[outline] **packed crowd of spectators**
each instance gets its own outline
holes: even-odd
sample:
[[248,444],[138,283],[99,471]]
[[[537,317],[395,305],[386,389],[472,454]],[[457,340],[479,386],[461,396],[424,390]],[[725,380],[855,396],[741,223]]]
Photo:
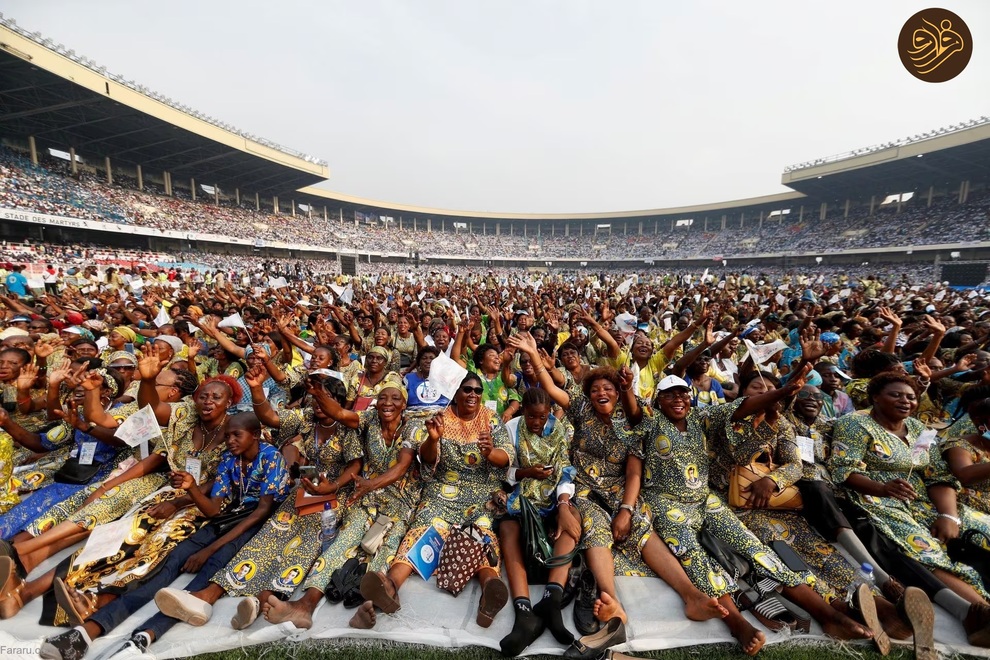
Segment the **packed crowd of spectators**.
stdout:
[[899,211],[888,204],[872,214],[857,209],[845,217],[837,214],[824,221],[798,218],[794,212],[761,222],[751,217],[741,224],[735,218],[724,228],[712,220],[707,227],[697,219],[690,227],[657,227],[658,234],[627,234],[616,225],[611,233],[592,235],[518,235],[454,231],[453,222],[444,223],[446,230],[427,233],[421,222],[415,230],[408,225],[358,223],[345,214],[331,213],[328,221],[319,213],[299,208],[296,215],[257,210],[244,198],[239,206],[225,195],[218,198],[202,191],[194,202],[189,191],[176,188],[171,196],[146,179],[144,192],[136,190],[137,180],[115,173],[113,186],[106,183],[101,174],[81,170],[73,176],[66,161],[47,156],[35,167],[25,156],[0,148],[0,207],[94,220],[140,225],[161,230],[192,231],[306,245],[331,246],[339,249],[404,254],[418,252],[422,257],[645,259],[666,259],[727,257],[788,252],[821,252],[889,246],[894,235],[898,246],[990,241],[990,192],[975,192],[963,206],[948,198],[936,199],[931,207],[918,197],[902,204]]

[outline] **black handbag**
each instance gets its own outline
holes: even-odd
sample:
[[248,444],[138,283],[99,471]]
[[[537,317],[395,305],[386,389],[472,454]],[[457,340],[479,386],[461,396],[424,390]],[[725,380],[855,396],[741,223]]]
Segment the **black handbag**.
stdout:
[[241,502],[231,509],[223,511],[209,521],[215,528],[218,536],[222,535],[229,531],[255,511],[257,507],[257,503],[250,505]]
[[53,476],[55,482],[60,483],[78,485],[85,485],[89,483],[97,473],[103,464],[95,461],[87,465],[81,464],[78,459],[70,457]]
[[699,535],[699,541],[705,551],[737,581],[747,575],[752,570],[749,562],[711,534],[706,525],[702,525]]

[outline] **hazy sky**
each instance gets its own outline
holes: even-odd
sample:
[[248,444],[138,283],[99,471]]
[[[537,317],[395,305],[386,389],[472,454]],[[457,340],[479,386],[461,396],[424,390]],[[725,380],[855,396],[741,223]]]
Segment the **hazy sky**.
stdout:
[[735,199],[784,191],[779,176],[787,165],[910,135],[990,113],[990,1],[942,0],[937,5],[960,14],[973,32],[974,55],[966,71],[948,84],[928,84],[904,71],[895,48],[903,21],[931,0],[730,1],[668,0],[484,2],[480,0],[362,0],[342,1],[174,0],[152,4],[119,0],[4,0],[0,12],[116,72],[242,129],[329,161],[329,189],[372,199],[443,208],[485,211],[581,212],[660,208]]

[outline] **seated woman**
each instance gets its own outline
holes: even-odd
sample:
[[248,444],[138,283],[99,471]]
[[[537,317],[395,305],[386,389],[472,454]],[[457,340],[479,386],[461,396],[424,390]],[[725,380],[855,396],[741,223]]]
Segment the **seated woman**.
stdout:
[[[30,572],[44,560],[86,538],[96,526],[117,520],[134,506],[134,502],[142,500],[168,483],[167,475],[163,471],[167,466],[164,447],[154,446],[147,457],[139,461],[131,460],[122,464],[97,489],[88,489],[45,512],[14,537],[10,550],[26,573]],[[102,410],[98,397],[100,377],[95,371],[81,386],[88,391],[84,407],[86,418],[97,420],[106,428],[123,420],[120,410],[130,407],[133,413],[137,406],[123,406],[112,411],[113,416]],[[188,372],[169,372],[175,376],[175,384],[163,390],[162,395],[169,401],[178,401],[181,396],[192,393],[196,382]],[[51,589],[55,573],[54,569],[24,584],[21,593],[22,602],[26,603]],[[11,602],[8,606],[8,616],[14,613]],[[99,419],[101,414],[109,418],[109,422]]]
[[[350,485],[361,466],[361,451],[353,434],[324,412],[314,401],[323,390],[340,405],[346,404],[346,387],[338,378],[313,376],[307,382],[312,392],[297,409],[276,409],[265,399],[262,387],[267,375],[263,369],[255,368],[246,375],[258,418],[265,425],[279,430],[279,436],[293,441],[282,446],[283,459],[297,468],[300,463],[315,467],[319,476],[313,479],[304,477],[260,531],[200,590],[165,588],[155,598],[164,613],[193,625],[206,625],[212,614],[212,605],[225,596],[240,597],[237,614],[230,622],[234,629],[245,629],[255,621],[262,609],[289,598],[321,552],[321,515],[317,512],[300,516],[296,508],[296,492],[299,488],[312,495],[337,495],[342,505],[352,493]],[[344,506],[337,505],[338,519],[344,516]]]
[[429,383],[430,368],[435,357],[439,354],[439,350],[434,346],[425,346],[420,348],[412,365],[412,370],[404,376],[403,383],[409,396],[408,407],[412,409],[427,408],[442,408],[448,406],[449,400],[433,387]]
[[982,513],[990,513],[990,386],[974,386],[964,392],[959,401],[959,410],[965,414],[944,432],[945,436],[940,445],[940,451],[951,472],[961,482],[962,488],[958,495],[958,501]]
[[[35,491],[32,495],[7,511],[0,519],[0,538],[9,539],[22,530],[35,518],[77,494],[84,493],[107,478],[118,464],[133,453],[129,447],[120,447],[118,443],[103,440],[95,434],[94,427],[78,411],[88,392],[80,383],[86,368],[81,366],[71,379],[73,389],[65,409],[58,407],[54,412],[73,429],[72,442],[74,446],[66,462],[53,476],[53,481]],[[52,433],[40,434],[29,432],[7,415],[4,428],[19,444],[37,452],[50,451],[56,447],[48,438]],[[100,395],[105,411],[116,406],[115,400],[121,389],[121,379],[116,372],[99,369],[95,371],[102,380]],[[56,428],[53,434],[61,435],[65,430]]]
[[832,455],[829,464],[835,482],[843,485],[852,501],[871,515],[877,528],[900,547],[903,552],[928,567],[947,587],[970,603],[985,603],[987,596],[986,584],[980,574],[970,566],[952,561],[942,544],[971,528],[990,536],[990,517],[956,501],[957,482],[940,456],[929,449],[933,438],[923,438],[922,433],[929,433],[920,422],[911,416],[917,407],[918,391],[914,379],[898,373],[883,373],[870,380],[867,392],[872,407],[869,414],[845,416],[835,423]]
[[494,565],[491,557],[475,571],[482,588],[477,617],[478,626],[488,627],[507,601],[508,592],[499,575],[497,541],[491,530],[492,523],[484,508],[494,491],[498,490],[513,451],[512,443],[495,413],[480,404],[484,390],[479,376],[469,373],[462,382],[450,407],[426,422],[427,436],[419,448],[421,464],[434,475],[424,486],[416,513],[387,573],[380,571],[369,571],[361,581],[361,594],[376,607],[389,614],[396,612],[400,606],[398,591],[412,573],[414,567],[406,557],[410,549],[432,525],[443,538],[447,538],[453,525],[471,521],[483,531],[483,542],[494,551]]
[[564,626],[561,616],[561,600],[571,561],[561,561],[548,568],[547,585],[541,601],[534,608],[531,603],[524,551],[525,540],[520,523],[519,497],[525,497],[541,515],[549,531],[553,530],[553,557],[566,557],[573,552],[581,536],[581,515],[571,499],[574,494],[573,473],[569,457],[569,444],[565,426],[549,414],[554,402],[543,388],[531,387],[522,396],[523,417],[510,420],[507,430],[515,448],[513,467],[509,469],[508,482],[517,485],[508,499],[508,515],[497,521],[497,530],[515,613],[515,621],[512,632],[500,641],[503,656],[516,657],[549,627],[558,642],[567,645],[573,641],[573,635]]
[[732,594],[739,590],[734,580],[707,553],[699,541],[699,534],[703,525],[717,539],[747,559],[759,580],[767,578],[782,585],[784,594],[812,614],[822,625],[827,634],[843,639],[868,637],[869,632],[829,605],[809,585],[816,585],[814,576],[807,572],[801,574],[788,569],[770,548],[759,541],[708,487],[709,448],[704,429],[706,414],[711,408],[698,409],[691,406],[692,392],[687,382],[676,376],[668,376],[658,384],[657,410],[645,420],[645,462],[643,496],[652,511],[654,530],[669,546],[694,584],[709,596],[715,597],[728,613],[724,620],[746,654],[755,655],[765,643],[764,634],[751,626],[738,610]]
[[[238,413],[227,422],[224,438],[227,449],[217,470],[217,478],[207,496],[197,485],[194,476],[184,471],[174,472],[171,477],[173,487],[185,490],[206,518],[215,520],[178,545],[157,572],[119,597],[103,604],[67,631],[46,639],[41,647],[40,657],[46,660],[79,660],[84,656],[93,640],[107,634],[153,599],[158,591],[172,582],[183,572],[199,573],[188,586],[192,589],[204,588],[214,573],[222,568],[239,549],[256,534],[264,522],[288,493],[290,483],[284,461],[275,446],[260,442],[261,425],[253,413]],[[159,613],[140,626],[129,641],[143,650],[179,621]],[[63,608],[76,611],[85,610],[88,605],[80,593],[70,588],[60,591]]]
[[[43,612],[43,623],[54,625],[84,618],[87,612],[125,592],[154,572],[177,545],[197,531],[206,519],[187,492],[166,486],[145,497],[133,515],[132,532],[113,556],[78,565],[74,564],[77,552],[62,561],[54,571],[64,585],[82,593],[88,604],[84,610],[66,610],[57,580],[54,596],[49,592]],[[224,427],[228,419],[227,410],[242,396],[237,382],[227,376],[219,376],[200,385],[193,398],[170,404],[159,397],[176,387],[175,372],[164,369],[157,350],[148,349],[139,362],[142,377],[138,404],[150,405],[159,424],[167,427],[163,434],[163,442],[155,451],[164,455],[171,472],[181,471],[198,472],[198,483],[206,488],[213,482],[223,450]]]
[[643,470],[642,431],[636,428],[644,415],[632,387],[632,373],[628,368],[619,373],[610,368],[595,369],[584,378],[582,394],[574,397],[557,387],[539,360],[536,344],[531,336],[519,334],[509,339],[511,346],[530,355],[534,360],[541,386],[565,411],[574,428],[574,438],[571,444],[571,458],[575,473],[575,503],[582,515],[583,536],[581,543],[600,595],[591,612],[575,611],[575,619],[582,634],[597,631],[597,623],[616,618],[626,622],[626,614],[616,594],[613,546],[636,560],[641,559],[683,598],[688,619],[699,620],[724,617],[727,613],[717,600],[704,594],[690,580],[674,556],[652,530],[649,510],[639,496]]
[[[303,596],[299,599],[287,602],[270,597],[262,603],[262,610],[269,623],[291,622],[299,629],[311,628],[313,612],[326,594],[335,603],[348,594],[327,594],[333,573],[343,567],[349,558],[368,553],[361,548],[365,535],[377,521],[387,526],[380,544],[368,561],[368,570],[383,572],[391,565],[419,499],[420,484],[411,469],[416,451],[414,429],[402,421],[407,393],[396,374],[388,374],[375,409],[358,412],[346,410],[339,401],[318,390],[313,390],[314,401],[327,417],[344,427],[354,429],[355,451],[362,461],[360,473],[355,478],[355,489],[346,502],[342,523],[336,538],[316,559],[302,583]],[[375,620],[373,604],[365,602],[351,620],[351,626],[361,628],[373,627]]]
[[387,366],[390,356],[389,350],[381,346],[373,346],[365,356],[365,368],[348,383],[348,408],[358,411],[367,410],[377,397],[389,372]]
[[[836,597],[854,578],[855,570],[837,550],[814,530],[815,526],[824,526],[846,547],[854,548],[853,556],[862,561],[869,561],[868,554],[851,530],[825,484],[811,479],[807,483],[809,497],[814,496],[816,502],[799,511],[769,508],[770,498],[778,492],[804,480],[805,470],[796,441],[795,429],[783,414],[783,400],[801,389],[811,365],[805,365],[794,372],[787,385],[781,388],[777,378],[754,370],[743,377],[740,384],[741,397],[732,403],[715,407],[706,417],[708,434],[714,454],[710,484],[726,499],[734,467],[762,463],[770,469],[769,474],[751,484],[748,507],[733,507],[735,514],[763,542],[772,546],[775,541],[784,541],[815,574],[818,589],[828,602],[844,610],[842,599]],[[911,632],[901,621],[893,604],[880,595],[870,601],[854,603],[865,618],[875,609],[880,620],[868,620],[878,644],[887,645],[882,636],[884,632],[897,638],[909,637]],[[819,522],[816,517],[827,517],[827,522]],[[812,468],[808,476],[816,475]]]

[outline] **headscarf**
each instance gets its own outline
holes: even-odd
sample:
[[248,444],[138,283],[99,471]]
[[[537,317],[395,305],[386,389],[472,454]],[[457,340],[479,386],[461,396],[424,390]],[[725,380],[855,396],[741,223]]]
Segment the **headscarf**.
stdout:
[[116,326],[112,331],[124,338],[127,343],[135,343],[137,336],[135,332],[131,328],[124,326]]
[[384,391],[386,389],[395,389],[399,391],[405,401],[408,402],[408,392],[401,379],[395,372],[389,372],[382,381],[378,392]]
[[178,356],[183,349],[184,345],[181,339],[175,336],[167,335],[157,335],[154,340],[156,342],[161,341],[169,345],[173,350],[174,355]]
[[107,366],[112,366],[114,362],[121,361],[127,361],[136,367],[138,362],[136,356],[126,351],[115,351],[109,355],[106,361]]
[[368,351],[367,355],[378,355],[388,360],[390,356],[388,351],[385,347],[379,346],[374,346]]
[[101,376],[105,385],[110,391],[110,398],[113,399],[117,398],[119,390],[117,382],[104,368],[94,369],[93,371]]

